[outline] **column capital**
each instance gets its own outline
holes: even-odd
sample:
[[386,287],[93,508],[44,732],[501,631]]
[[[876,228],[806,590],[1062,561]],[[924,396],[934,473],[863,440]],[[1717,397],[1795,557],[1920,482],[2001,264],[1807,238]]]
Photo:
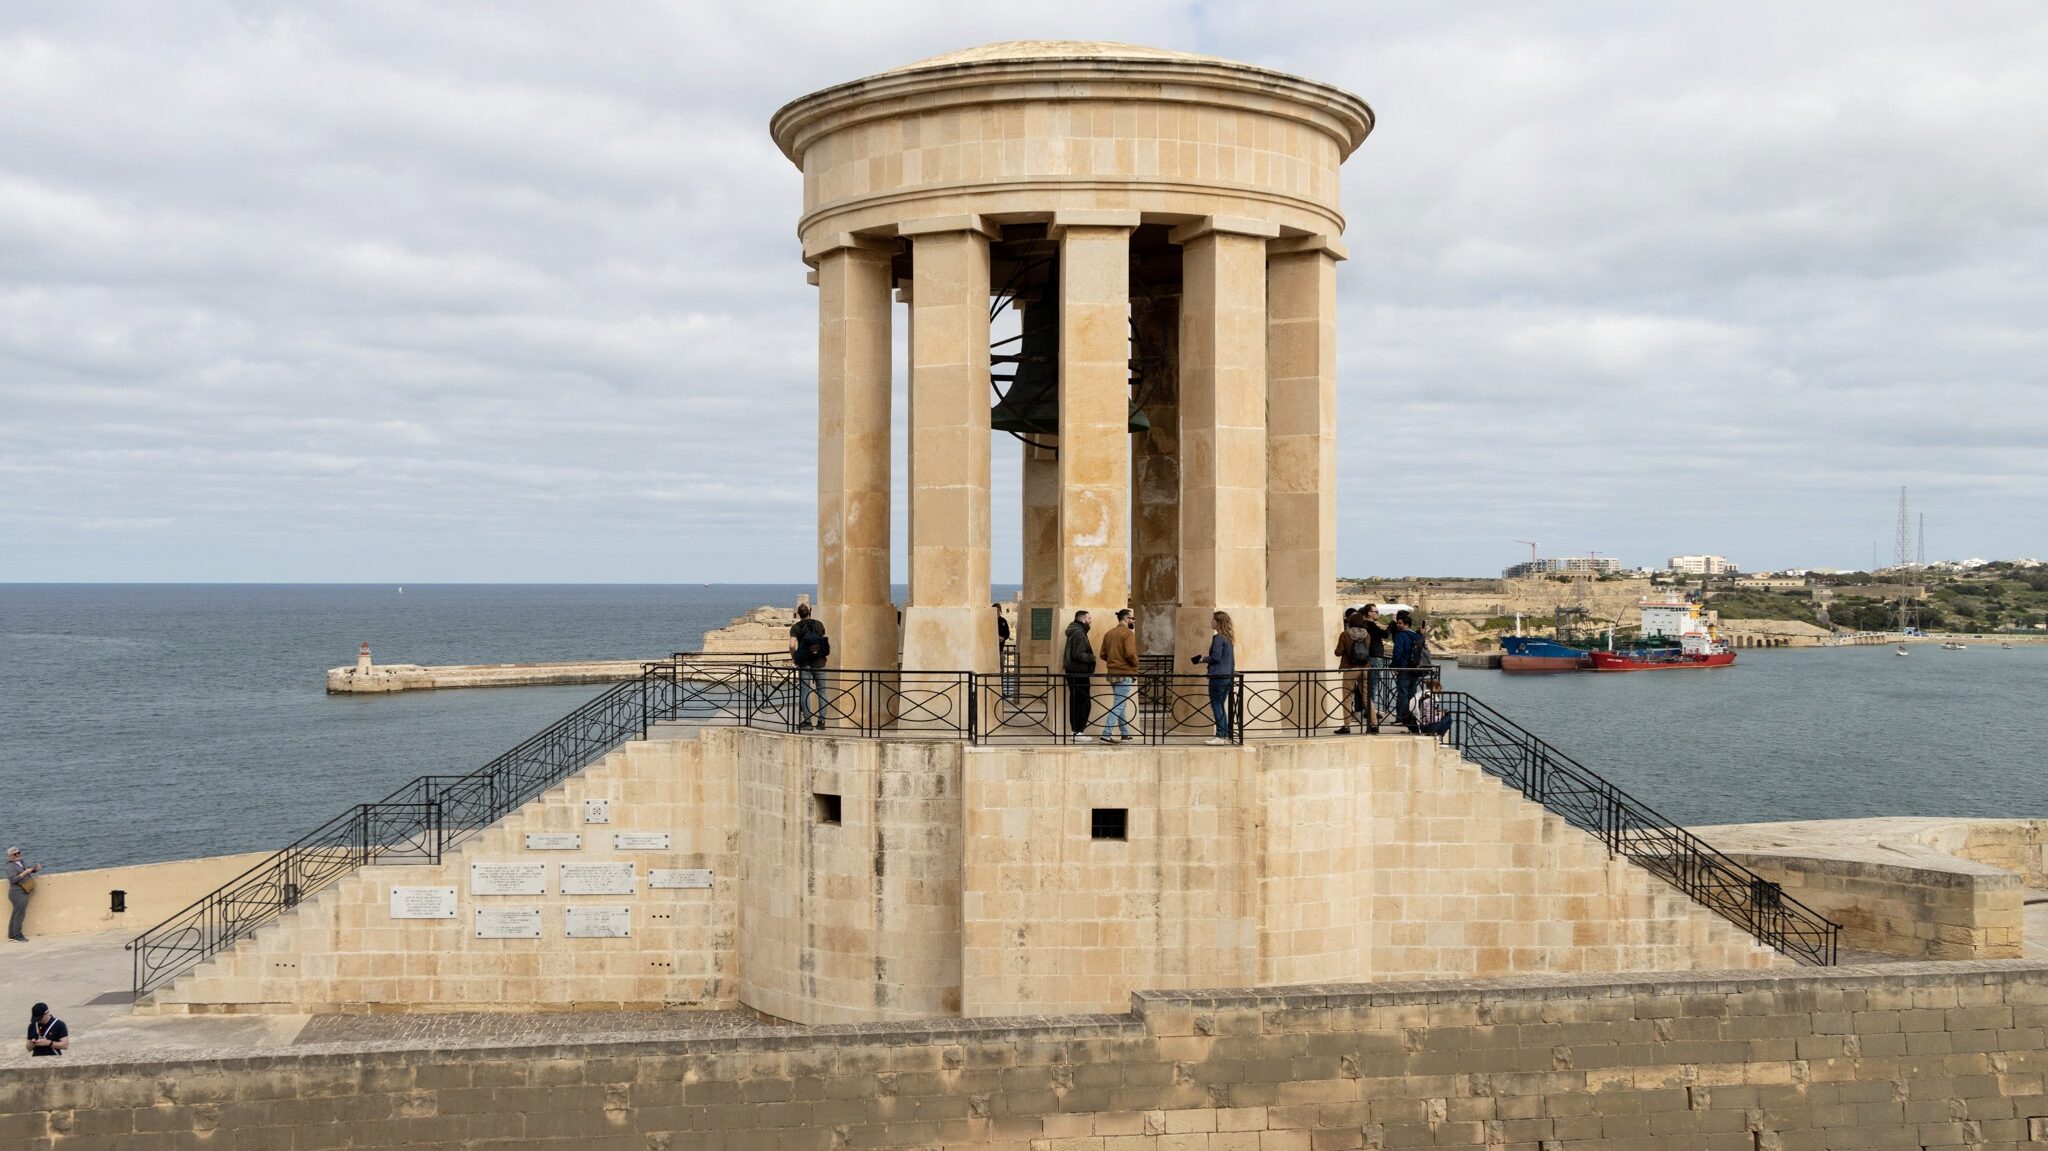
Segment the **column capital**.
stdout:
[[1132,211],[1092,210],[1055,211],[1049,226],[1049,235],[1056,239],[1068,228],[1098,228],[1134,230],[1142,223],[1140,212]]
[[1324,254],[1337,261],[1348,261],[1348,249],[1340,237],[1328,234],[1312,234],[1301,236],[1276,239],[1268,243],[1268,254],[1274,256],[1301,254]]
[[892,257],[902,251],[902,242],[892,237],[866,235],[848,232],[826,232],[807,238],[804,244],[803,258],[806,263],[813,264],[830,253],[841,251],[863,252]]
[[898,236],[912,238],[923,235],[957,232],[973,232],[992,240],[1001,239],[1000,229],[978,214],[958,215],[926,218],[900,222],[897,226]]
[[1215,233],[1231,234],[1272,240],[1280,235],[1279,225],[1248,218],[1220,216],[1207,216],[1178,226],[1171,230],[1168,238],[1170,243],[1181,244]]

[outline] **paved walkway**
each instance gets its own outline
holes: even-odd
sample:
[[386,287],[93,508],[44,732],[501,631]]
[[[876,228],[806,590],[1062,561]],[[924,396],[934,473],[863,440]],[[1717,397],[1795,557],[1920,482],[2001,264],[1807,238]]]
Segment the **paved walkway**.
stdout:
[[282,1046],[289,1044],[308,1021],[306,1015],[136,1016],[129,1011],[129,993],[132,986],[132,956],[124,948],[133,933],[123,932],[33,938],[27,943],[5,943],[0,960],[0,1021],[6,1021],[5,1043],[0,1045],[0,1067],[29,1060],[22,1042],[32,1004],[45,1001],[72,1032],[70,1054],[121,1052],[139,1057],[185,1051]]

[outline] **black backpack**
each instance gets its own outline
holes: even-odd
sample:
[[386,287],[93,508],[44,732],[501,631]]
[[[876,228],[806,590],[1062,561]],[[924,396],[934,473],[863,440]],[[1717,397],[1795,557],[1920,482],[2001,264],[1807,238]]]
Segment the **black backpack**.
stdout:
[[1351,639],[1349,650],[1350,661],[1357,667],[1366,667],[1369,663],[1371,652],[1371,644],[1369,634],[1362,629],[1350,629],[1358,633]]
[[795,658],[798,663],[807,665],[821,663],[828,659],[831,650],[829,639],[822,624],[815,620],[805,620],[805,626],[799,629],[797,649]]

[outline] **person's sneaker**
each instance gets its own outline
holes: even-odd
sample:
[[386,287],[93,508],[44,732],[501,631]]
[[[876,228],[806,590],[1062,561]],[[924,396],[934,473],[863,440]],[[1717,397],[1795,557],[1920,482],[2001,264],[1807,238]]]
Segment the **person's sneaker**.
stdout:
[[1133,740],[1134,736],[1128,732],[1123,734],[1119,738],[1121,742],[1129,742]]
[[1101,743],[1112,743],[1116,742],[1115,738],[1108,734],[1104,734],[1099,737]]
[[1350,726],[1346,725],[1335,728],[1335,734],[1350,734],[1351,730]]
[[1209,746],[1229,746],[1231,741],[1221,737],[1213,737],[1205,741]]

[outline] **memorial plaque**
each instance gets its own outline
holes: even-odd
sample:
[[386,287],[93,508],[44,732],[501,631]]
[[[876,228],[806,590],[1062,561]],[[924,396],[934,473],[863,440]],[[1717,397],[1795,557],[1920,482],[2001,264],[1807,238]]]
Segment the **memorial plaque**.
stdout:
[[472,896],[527,895],[545,894],[546,863],[486,862],[472,862],[470,889]]
[[710,889],[713,885],[713,871],[709,869],[658,869],[650,869],[650,887],[654,889]]
[[610,823],[609,814],[609,799],[589,799],[584,802],[584,823],[589,824],[606,824]]
[[571,907],[564,909],[565,935],[571,938],[622,938],[630,936],[630,908],[619,906],[606,907]]
[[563,863],[559,870],[559,891],[565,895],[626,895],[635,893],[635,865],[631,863]]
[[394,919],[454,919],[457,913],[456,889],[452,887],[394,887],[390,891],[390,917]]
[[614,832],[614,850],[624,851],[669,850],[672,836],[666,832]]
[[524,838],[526,850],[580,850],[582,843],[581,833],[527,833]]
[[540,908],[479,907],[474,910],[475,934],[477,938],[520,939],[541,938],[542,932]]

